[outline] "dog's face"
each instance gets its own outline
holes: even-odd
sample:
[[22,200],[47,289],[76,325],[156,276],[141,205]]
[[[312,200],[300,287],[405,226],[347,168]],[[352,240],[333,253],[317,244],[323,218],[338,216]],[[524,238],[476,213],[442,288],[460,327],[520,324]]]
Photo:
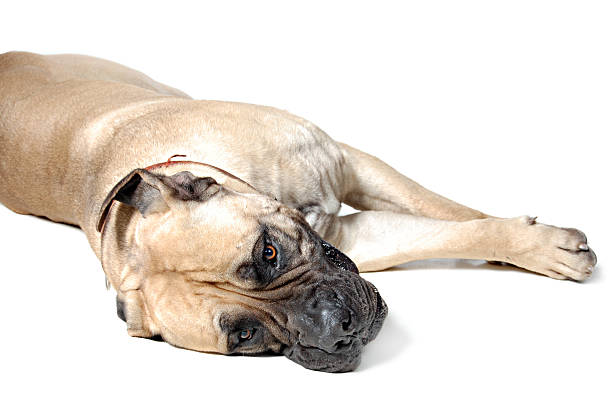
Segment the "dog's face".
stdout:
[[[220,185],[211,177],[199,178],[186,171],[170,176],[154,174],[145,170],[136,170],[118,184],[104,203],[99,228],[103,226],[102,245],[102,260],[105,271],[118,292],[118,304],[131,334],[138,336],[161,335],[165,341],[177,346],[207,352],[251,354],[269,352],[283,354],[307,368],[332,372],[352,370],[358,365],[363,346],[377,336],[387,312],[386,305],[373,285],[361,278],[350,259],[321,239],[309,226],[299,212],[255,191],[227,180]],[[110,210],[112,201],[122,202]]]

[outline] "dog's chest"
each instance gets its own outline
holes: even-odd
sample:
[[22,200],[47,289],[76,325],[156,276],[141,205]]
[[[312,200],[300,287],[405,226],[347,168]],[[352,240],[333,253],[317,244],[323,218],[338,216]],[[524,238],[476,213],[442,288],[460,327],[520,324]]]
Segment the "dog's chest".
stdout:
[[281,202],[302,212],[310,225],[317,231],[328,215],[335,215],[340,211],[343,189],[344,177],[343,173],[344,157],[340,148],[329,136],[308,121],[299,118],[275,115],[262,120],[261,115],[255,123],[251,123],[250,133],[256,137],[241,134],[237,139],[249,140],[249,148],[235,148],[234,141],[224,140],[224,149],[231,147],[231,157],[226,157],[227,162],[222,164],[231,167],[230,171],[247,181],[259,191],[273,197]]

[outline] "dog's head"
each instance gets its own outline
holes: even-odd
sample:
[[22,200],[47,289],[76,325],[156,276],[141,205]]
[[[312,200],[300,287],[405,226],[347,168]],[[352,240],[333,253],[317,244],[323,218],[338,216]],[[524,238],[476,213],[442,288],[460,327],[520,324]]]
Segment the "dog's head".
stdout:
[[146,337],[160,335],[165,341],[183,348],[227,354],[279,353],[310,369],[337,372],[352,370],[358,365],[363,346],[377,336],[387,312],[387,307],[374,286],[359,276],[356,267],[350,259],[318,236],[305,221],[301,213],[257,192],[247,184],[221,171],[208,170],[214,177],[197,177],[187,170],[169,175],[138,169],[126,176],[109,194],[102,207],[99,226],[102,231],[102,263],[107,276],[118,292],[119,313],[127,321],[129,334]]

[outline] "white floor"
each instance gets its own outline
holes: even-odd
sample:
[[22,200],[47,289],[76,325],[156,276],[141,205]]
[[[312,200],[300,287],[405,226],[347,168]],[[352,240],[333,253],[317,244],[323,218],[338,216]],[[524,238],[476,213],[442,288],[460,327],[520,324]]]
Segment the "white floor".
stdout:
[[[105,291],[102,271],[79,229],[10,213],[1,206],[2,238],[2,292],[0,306],[3,323],[0,356],[4,373],[2,399],[14,401],[10,405],[34,405],[44,400],[73,405],[92,397],[99,401],[131,400],[149,403],[198,400],[211,391],[251,398],[256,406],[268,391],[274,393],[268,405],[285,404],[286,397],[296,396],[298,401],[320,399],[350,404],[383,400],[400,400],[421,405],[606,405],[612,359],[610,317],[612,307],[611,284],[603,263],[591,281],[582,284],[555,280],[505,268],[486,265],[476,261],[436,261],[413,263],[394,271],[368,274],[364,277],[375,283],[388,303],[391,312],[379,338],[367,347],[360,368],[354,373],[335,375],[307,371],[283,357],[230,357],[198,353],[174,348],[164,343],[128,337],[124,323],[115,316],[114,293]],[[593,246],[605,249],[610,239],[593,239]]]
[[9,212],[0,204],[0,342],[0,405],[241,405],[584,406],[611,406],[609,386],[612,381],[612,283],[608,271],[610,248],[610,111],[611,107],[610,11],[602,1],[563,2],[532,1],[495,5],[489,2],[428,2],[389,9],[309,3],[308,8],[293,9],[288,6],[203,6],[195,10],[173,3],[160,7],[107,4],[95,13],[57,3],[7,11],[0,32],[0,52],[16,49],[50,53],[73,52],[102,56],[135,67],[198,98],[230,99],[279,106],[312,120],[333,137],[374,154],[438,193],[497,216],[538,215],[541,222],[583,229],[600,260],[593,278],[585,283],[557,281],[526,272],[466,260],[417,262],[387,272],[366,274],[386,299],[391,313],[378,339],[368,346],[357,372],[335,375],[307,371],[283,357],[230,357],[185,351],[160,342],[131,338],[115,314],[114,294],[105,290],[102,269],[79,229]]

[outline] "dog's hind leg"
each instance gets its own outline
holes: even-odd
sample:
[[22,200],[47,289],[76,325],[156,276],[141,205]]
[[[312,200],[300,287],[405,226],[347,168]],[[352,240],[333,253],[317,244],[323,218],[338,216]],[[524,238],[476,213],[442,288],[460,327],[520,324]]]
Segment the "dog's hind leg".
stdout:
[[385,210],[412,214],[437,219],[460,221],[486,218],[491,216],[459,204],[428,190],[412,180],[401,174],[385,163],[377,158],[344,144],[339,143],[343,149],[346,158],[344,171],[345,179],[343,202],[359,210]]

